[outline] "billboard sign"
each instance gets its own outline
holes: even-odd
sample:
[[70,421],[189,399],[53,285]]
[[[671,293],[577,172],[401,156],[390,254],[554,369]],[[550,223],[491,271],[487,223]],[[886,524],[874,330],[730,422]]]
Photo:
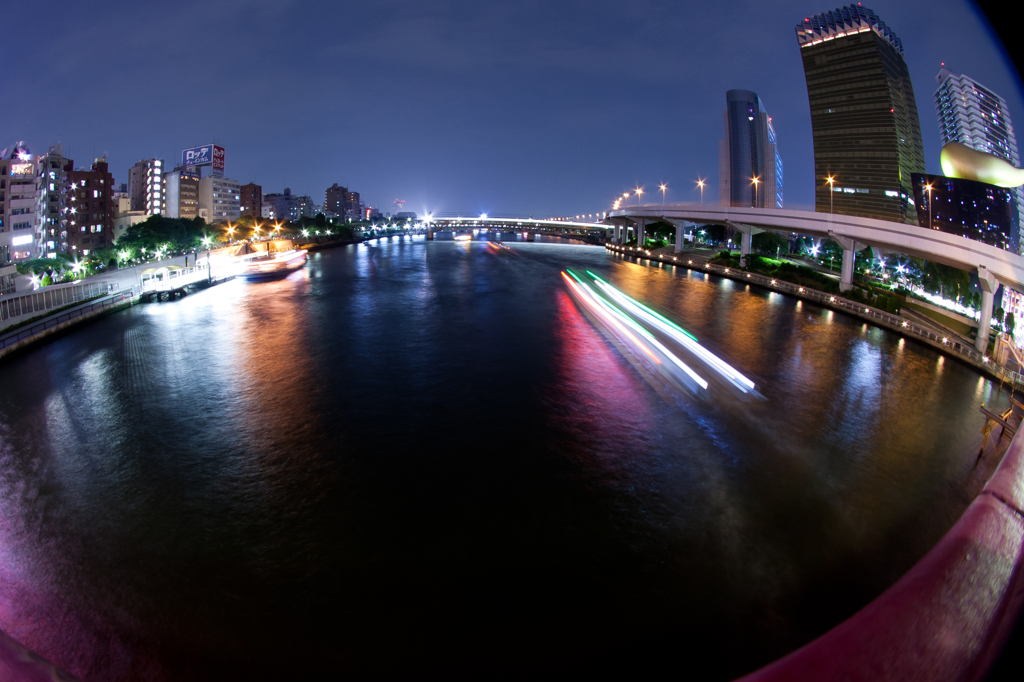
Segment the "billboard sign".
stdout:
[[216,145],[212,145],[212,167],[213,175],[217,177],[223,177],[225,165],[225,152],[224,148]]
[[195,167],[213,164],[213,145],[205,145],[182,150],[182,166],[193,166]]

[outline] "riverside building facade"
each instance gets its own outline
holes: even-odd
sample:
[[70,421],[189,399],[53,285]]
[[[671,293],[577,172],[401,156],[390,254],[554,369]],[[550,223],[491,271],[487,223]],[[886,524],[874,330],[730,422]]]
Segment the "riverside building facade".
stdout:
[[97,249],[113,248],[115,237],[114,225],[117,211],[114,195],[114,180],[108,169],[106,158],[96,159],[89,170],[67,170],[67,177],[69,188],[68,197],[70,218],[67,233],[70,253],[86,255]]
[[[35,251],[40,257],[60,253],[66,254],[73,253],[73,222],[77,219],[72,210],[73,187],[69,175],[74,171],[74,161],[63,156],[63,146],[59,143],[49,147],[47,153],[37,158],[37,219]],[[97,163],[101,161],[105,163],[105,159],[96,159]]]
[[795,27],[804,67],[810,105],[816,176],[815,204],[817,211],[917,224],[918,220],[913,198],[912,173],[925,173],[919,117],[901,40],[869,9],[856,4],[809,17]]
[[[937,88],[934,97],[942,145],[952,142],[958,142],[976,150],[999,157],[1019,168],[1020,160],[1013,125],[1005,99],[966,75],[952,73],[943,66],[936,76]],[[1018,187],[1012,190],[1018,219],[1024,209],[1024,188]]]
[[147,215],[163,214],[166,209],[166,192],[164,184],[164,165],[162,159],[145,159],[138,162],[129,169],[128,186],[128,191],[131,201],[131,210],[136,211],[142,211]]
[[249,183],[240,187],[240,215],[247,216],[258,219],[262,217],[262,209],[263,199],[261,186],[254,183]]
[[719,156],[720,174],[719,181],[720,205],[768,208],[783,208],[782,161],[777,149],[777,141],[771,118],[765,110],[757,93],[745,90],[729,90],[726,94],[727,108],[723,113],[725,134],[723,140],[719,141]]
[[238,220],[240,213],[240,183],[232,179],[214,176],[209,176],[199,180],[199,216],[208,222],[213,223]]
[[199,216],[199,186],[200,178],[198,172],[190,170],[186,167],[178,167],[164,175],[164,183],[166,194],[166,211],[164,215],[171,218],[179,218],[192,219]]
[[36,231],[38,203],[37,198],[37,160],[24,143],[18,143],[12,148],[4,151],[0,160],[0,265],[37,257],[38,251]]

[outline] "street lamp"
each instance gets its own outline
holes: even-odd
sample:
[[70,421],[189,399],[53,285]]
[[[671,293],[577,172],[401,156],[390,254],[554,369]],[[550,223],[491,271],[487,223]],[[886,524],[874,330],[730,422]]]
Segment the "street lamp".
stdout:
[[667,188],[666,184],[663,183],[659,185],[659,188],[663,195],[663,200],[662,204],[664,208],[665,202],[665,193]]
[[206,266],[208,273],[208,283],[212,283],[212,271],[210,257],[210,246],[212,241],[210,237],[204,236],[202,240],[203,245],[207,248],[207,261]]
[[642,188],[637,187],[635,191],[636,195],[638,199],[638,206],[640,206],[640,199],[642,194],[644,193]]
[[830,189],[830,216],[833,212],[833,204],[834,184],[835,178],[832,176],[827,176],[826,181],[829,185]]
[[930,183],[925,185],[925,189],[928,193],[929,224],[929,228],[934,229],[934,226],[932,220],[932,193],[933,187]]
[[760,181],[758,176],[754,176],[750,179],[754,187],[754,207],[758,207],[757,194],[758,186]]
[[697,182],[696,183],[700,190],[701,200],[701,206],[703,206],[703,191],[705,186],[705,182],[704,180],[699,178]]

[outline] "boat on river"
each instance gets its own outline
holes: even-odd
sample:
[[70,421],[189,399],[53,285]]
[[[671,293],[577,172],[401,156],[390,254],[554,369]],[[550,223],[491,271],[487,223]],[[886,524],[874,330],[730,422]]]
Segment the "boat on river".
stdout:
[[307,259],[307,251],[303,249],[292,249],[259,259],[249,261],[243,266],[243,270],[238,276],[242,279],[248,281],[262,281],[283,277],[303,266]]

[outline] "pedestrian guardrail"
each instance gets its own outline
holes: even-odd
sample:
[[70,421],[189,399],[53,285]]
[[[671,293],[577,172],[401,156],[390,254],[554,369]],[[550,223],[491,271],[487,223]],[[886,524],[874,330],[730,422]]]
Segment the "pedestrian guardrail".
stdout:
[[25,318],[41,312],[105,294],[118,290],[118,283],[97,282],[84,282],[73,284],[62,284],[50,285],[28,293],[20,294],[11,294],[0,296],[0,322],[17,323],[19,318]]
[[136,288],[126,289],[90,302],[47,317],[36,322],[0,335],[0,350],[4,350],[69,321],[73,320],[134,299],[138,294]]

